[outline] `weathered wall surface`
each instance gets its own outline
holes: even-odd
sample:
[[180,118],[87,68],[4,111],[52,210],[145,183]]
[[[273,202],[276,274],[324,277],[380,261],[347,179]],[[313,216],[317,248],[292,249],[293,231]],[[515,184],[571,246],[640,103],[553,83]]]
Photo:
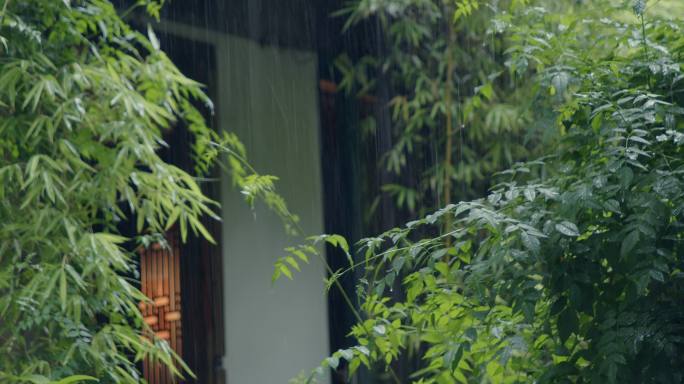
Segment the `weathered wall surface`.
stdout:
[[[315,367],[328,353],[327,304],[323,287],[324,267],[317,263],[305,267],[293,281],[283,280],[272,286],[270,280],[274,260],[281,255],[284,247],[297,241],[285,236],[282,224],[276,216],[262,207],[252,211],[246,206],[241,195],[231,187],[229,180],[223,179],[224,308],[225,312],[226,350],[225,366],[229,384],[285,383],[300,372]],[[317,59],[314,53],[259,45],[241,38],[230,37],[217,46],[219,92],[217,103],[218,119],[222,128],[236,132],[245,144],[251,163],[259,172],[276,175],[280,178],[278,189],[294,212],[301,216],[301,223],[307,234],[323,233],[323,213],[320,162],[317,81]]]

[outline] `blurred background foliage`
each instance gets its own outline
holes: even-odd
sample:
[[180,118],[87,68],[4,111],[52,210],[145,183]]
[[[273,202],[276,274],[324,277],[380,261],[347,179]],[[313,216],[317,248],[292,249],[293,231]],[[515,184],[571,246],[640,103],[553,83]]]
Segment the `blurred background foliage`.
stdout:
[[[373,223],[382,195],[389,198],[404,219],[422,215],[448,203],[483,196],[492,184],[492,175],[518,162],[536,158],[555,145],[564,128],[554,123],[557,117],[554,111],[573,93],[573,78],[562,62],[567,54],[557,45],[553,51],[547,44],[553,36],[563,36],[562,31],[591,9],[599,16],[601,8],[617,19],[634,22],[631,1],[441,1],[387,1],[357,0],[337,12],[334,16],[345,18],[347,33],[368,23],[376,25],[378,31],[376,53],[353,61],[344,54],[335,61],[340,87],[347,92],[375,103],[376,111],[359,122],[358,128],[365,141],[378,151],[378,169],[366,183],[365,192],[376,197],[366,201],[366,223]],[[606,46],[586,35],[592,32],[588,25],[581,40],[572,36],[556,44],[574,44],[577,51],[588,55],[601,53]],[[683,4],[677,0],[652,1],[648,5],[651,16],[671,19],[681,15]],[[531,26],[516,15],[522,12],[533,14],[540,6],[546,10],[545,17]],[[544,65],[535,58],[536,54],[557,54],[559,60]],[[379,188],[374,186],[378,174],[383,174]],[[384,135],[389,145],[380,144]]]

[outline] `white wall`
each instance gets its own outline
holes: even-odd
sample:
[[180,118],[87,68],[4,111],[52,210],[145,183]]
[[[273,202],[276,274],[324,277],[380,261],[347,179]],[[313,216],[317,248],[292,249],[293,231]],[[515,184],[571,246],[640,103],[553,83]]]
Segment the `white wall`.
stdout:
[[[307,372],[318,365],[329,352],[326,298],[323,285],[324,269],[319,263],[307,266],[292,281],[283,280],[272,286],[270,280],[274,261],[283,254],[283,248],[299,241],[286,237],[281,222],[275,215],[259,206],[254,213],[246,206],[241,195],[231,187],[228,177],[222,181],[224,267],[224,298],[226,346],[227,350],[224,366],[230,384],[283,384],[303,370]],[[322,192],[320,164],[317,82],[317,59],[314,53],[263,46],[241,38],[224,36],[215,43],[219,83],[217,106],[218,120],[223,128],[237,133],[246,146],[250,162],[260,173],[278,175],[278,189],[294,212],[300,216],[302,226],[307,234],[323,234]]]

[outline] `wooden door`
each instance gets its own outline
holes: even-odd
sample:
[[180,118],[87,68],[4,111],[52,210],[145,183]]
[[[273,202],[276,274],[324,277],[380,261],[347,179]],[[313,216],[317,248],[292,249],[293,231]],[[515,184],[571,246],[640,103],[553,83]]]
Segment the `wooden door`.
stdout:
[[[141,289],[144,294],[151,299],[153,303],[140,303],[145,323],[149,325],[156,336],[168,342],[170,347],[182,358],[181,304],[180,263],[180,249],[177,232],[168,232],[167,237],[168,248],[158,244],[154,244],[147,248],[140,250]],[[143,361],[143,375],[149,384],[168,384],[176,382],[168,369],[157,363]]]

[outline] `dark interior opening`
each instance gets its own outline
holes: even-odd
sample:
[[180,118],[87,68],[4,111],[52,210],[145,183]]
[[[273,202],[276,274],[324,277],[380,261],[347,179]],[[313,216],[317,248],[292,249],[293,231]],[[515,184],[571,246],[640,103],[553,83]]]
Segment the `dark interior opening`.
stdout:
[[[203,223],[217,242],[212,244],[189,233],[187,242],[181,245],[181,255],[180,259],[182,308],[183,358],[198,378],[194,380],[189,379],[184,382],[209,383],[225,383],[225,375],[221,364],[224,353],[221,232],[221,223],[206,216]],[[214,48],[210,45],[167,34],[160,33],[159,38],[162,48],[185,75],[207,86],[206,91],[212,100],[216,99],[215,87],[216,63]],[[171,131],[167,138],[170,148],[163,151],[164,159],[194,175],[195,171],[191,151],[192,136],[181,123]],[[220,200],[220,184],[217,170],[214,174],[208,175],[199,181],[204,193],[214,200]],[[198,104],[209,126],[216,129],[214,113],[205,106]]]

